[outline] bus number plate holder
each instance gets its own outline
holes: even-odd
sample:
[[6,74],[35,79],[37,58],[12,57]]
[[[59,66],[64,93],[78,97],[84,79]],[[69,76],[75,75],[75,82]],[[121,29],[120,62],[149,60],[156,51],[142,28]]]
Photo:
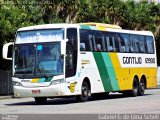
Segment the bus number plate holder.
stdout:
[[32,90],[32,94],[40,94],[42,92],[39,90]]

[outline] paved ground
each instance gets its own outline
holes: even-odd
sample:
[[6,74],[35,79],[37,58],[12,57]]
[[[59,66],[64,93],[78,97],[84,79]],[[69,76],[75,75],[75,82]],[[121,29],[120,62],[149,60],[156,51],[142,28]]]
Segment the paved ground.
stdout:
[[4,99],[0,99],[0,113],[4,113],[29,114],[90,114],[109,113],[145,113],[143,114],[148,113],[159,114],[160,112],[160,89],[149,89],[151,90],[146,90],[146,92],[144,96],[132,97],[124,97],[123,95],[115,93],[110,95],[107,99],[93,100],[89,100],[88,102],[82,103],[77,103],[75,99],[76,98],[69,98],[50,99],[48,100],[47,104],[43,105],[36,105],[33,98],[22,98],[18,99],[16,98]]

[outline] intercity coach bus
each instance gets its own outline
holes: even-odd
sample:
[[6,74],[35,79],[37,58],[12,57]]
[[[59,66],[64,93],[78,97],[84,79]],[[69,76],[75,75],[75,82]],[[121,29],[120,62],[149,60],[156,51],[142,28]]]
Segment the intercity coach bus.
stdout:
[[[3,48],[3,58],[13,60],[12,78],[14,93],[14,97],[34,97],[37,104],[42,104],[46,102],[48,98],[75,96],[78,100],[83,102],[87,101],[90,96],[94,98],[105,96],[110,92],[120,92],[125,95],[134,96],[140,95],[140,96],[144,95],[145,89],[156,87],[157,83],[157,63],[155,42],[153,34],[148,31],[143,31],[123,30],[120,26],[98,23],[82,23],[78,24],[52,24],[32,26],[18,29],[15,40],[14,42],[5,44]],[[11,44],[13,45],[13,54],[12,58],[7,58],[8,48]]]

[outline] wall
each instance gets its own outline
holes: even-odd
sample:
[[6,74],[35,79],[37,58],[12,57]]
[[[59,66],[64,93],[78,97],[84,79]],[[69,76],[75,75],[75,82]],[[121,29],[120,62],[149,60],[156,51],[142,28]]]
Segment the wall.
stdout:
[[13,90],[11,78],[11,71],[4,71],[0,70],[0,95],[8,95],[13,94]]
[[160,85],[160,66],[159,66],[157,71],[157,75],[158,79],[157,84]]

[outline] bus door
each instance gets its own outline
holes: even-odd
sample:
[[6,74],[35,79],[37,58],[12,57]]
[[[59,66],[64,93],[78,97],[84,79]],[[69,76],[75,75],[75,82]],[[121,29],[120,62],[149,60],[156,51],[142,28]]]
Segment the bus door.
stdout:
[[[75,78],[77,66],[77,28],[68,28],[67,31],[67,37],[68,41],[66,45],[66,52],[65,67],[65,75],[66,81],[71,83],[72,84],[76,84],[76,78]],[[71,89],[70,87],[70,91],[73,92],[75,91],[75,88]]]

